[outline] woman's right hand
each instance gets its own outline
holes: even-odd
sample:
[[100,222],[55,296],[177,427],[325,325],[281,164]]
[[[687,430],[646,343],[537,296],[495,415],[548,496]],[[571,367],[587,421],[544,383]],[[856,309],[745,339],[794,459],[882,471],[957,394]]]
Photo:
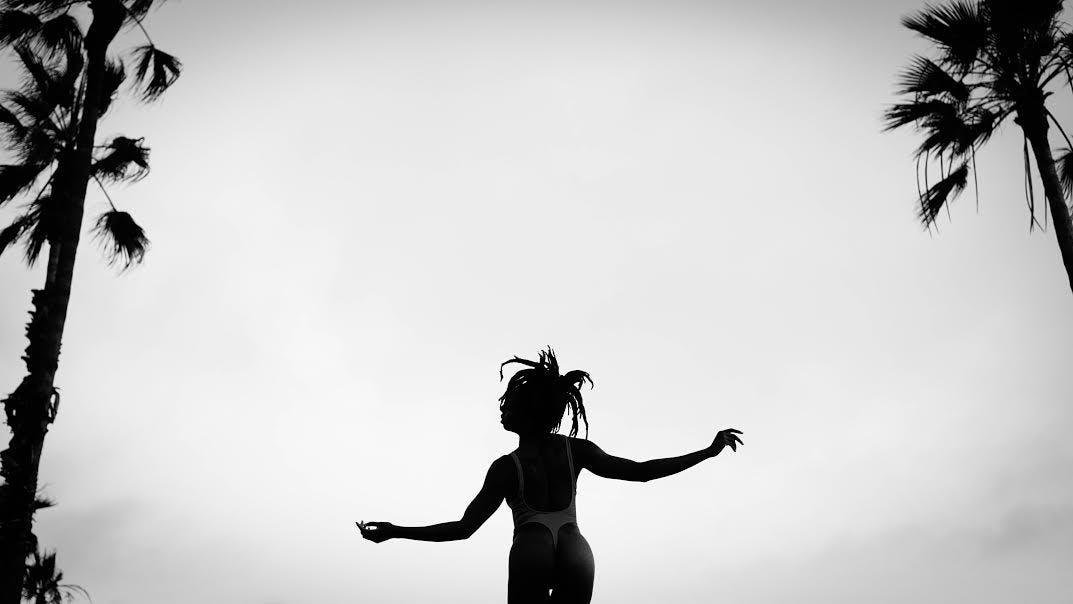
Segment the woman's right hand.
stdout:
[[395,525],[387,522],[362,522],[360,521],[356,523],[363,537],[368,540],[378,543],[395,537]]
[[718,455],[725,447],[729,446],[732,450],[736,452],[736,446],[743,443],[737,435],[743,433],[735,429],[725,429],[718,432],[709,449],[713,457]]

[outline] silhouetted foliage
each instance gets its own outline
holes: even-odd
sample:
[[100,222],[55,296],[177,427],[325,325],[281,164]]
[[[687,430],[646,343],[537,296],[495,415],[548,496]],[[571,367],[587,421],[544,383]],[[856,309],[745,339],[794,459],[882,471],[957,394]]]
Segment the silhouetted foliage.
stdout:
[[[11,430],[11,441],[0,457],[0,604],[16,604],[25,587],[33,590],[35,602],[58,602],[75,587],[62,585],[54,567],[54,557],[35,555],[34,563],[42,575],[23,573],[27,559],[37,546],[32,530],[38,469],[44,437],[58,409],[58,392],[54,383],[84,217],[87,188],[92,181],[101,188],[109,207],[94,220],[93,233],[100,240],[109,262],[125,270],[142,261],[149,243],[144,231],[128,212],[117,208],[105,185],[141,180],[149,171],[149,150],[141,138],[118,136],[100,145],[96,140],[98,120],[111,108],[123,85],[142,100],[155,100],[176,81],[182,68],[179,60],[157,48],[140,22],[155,3],[150,0],[0,0],[0,47],[12,49],[22,76],[20,87],[0,94],[0,142],[14,158],[12,164],[0,166],[0,207],[22,198],[21,212],[0,231],[0,255],[17,244],[22,244],[26,262],[32,266],[47,250],[48,261],[44,287],[34,290],[24,361],[28,372],[13,393],[3,399],[6,420]],[[129,52],[137,68],[129,80],[123,58],[109,55],[109,47],[123,26],[140,28],[149,42]]]
[[1073,289],[1073,226],[1048,140],[1048,126],[1053,123],[1073,149],[1059,122],[1045,104],[1047,97],[1065,80],[1073,91],[1073,34],[1060,18],[1063,4],[1060,0],[962,0],[930,6],[902,20],[903,25],[935,44],[936,59],[916,56],[898,78],[898,93],[907,99],[890,107],[884,114],[887,130],[913,125],[926,137],[916,151],[918,178],[924,184],[918,191],[919,217],[925,227],[932,227],[940,211],[967,188],[968,175],[975,177],[975,154],[1008,118],[1020,126],[1024,136],[1024,165],[1030,230],[1037,225],[1030,147],[1054,220],[1060,251]]

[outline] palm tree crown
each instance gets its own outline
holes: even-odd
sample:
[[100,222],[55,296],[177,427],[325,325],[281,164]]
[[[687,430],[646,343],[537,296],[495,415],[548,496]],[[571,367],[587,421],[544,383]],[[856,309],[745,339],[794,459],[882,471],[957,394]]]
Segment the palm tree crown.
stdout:
[[[1060,20],[1062,0],[988,0],[975,2],[959,1],[928,8],[903,20],[903,25],[935,43],[938,49],[937,60],[916,56],[900,78],[899,93],[912,99],[893,106],[885,114],[888,129],[914,124],[926,135],[915,156],[927,167],[928,161],[940,163],[940,179],[920,192],[920,219],[929,227],[946,203],[965,190],[976,152],[1004,121],[1024,109],[1040,107],[1054,124],[1058,123],[1044,104],[1051,86],[1070,76],[1070,59],[1073,54],[1073,36]],[[1034,196],[1029,191],[1031,221],[1035,223]],[[1026,170],[1030,165],[1027,138],[1025,144]]]
[[[0,232],[0,255],[14,243],[23,242],[26,261],[31,265],[37,260],[45,244],[56,237],[63,212],[63,196],[54,194],[56,171],[63,158],[74,154],[85,101],[85,36],[69,2],[9,0],[0,4],[0,45],[11,45],[23,74],[22,86],[0,96],[0,141],[16,162],[0,166],[0,207],[17,198],[27,197],[22,214]],[[142,140],[119,136],[93,148],[90,176],[103,189],[107,183],[137,180],[147,175],[149,150]],[[128,268],[142,260],[149,241],[129,213],[117,209],[105,190],[110,208],[96,219],[94,232],[100,237],[110,260]],[[178,77],[182,63],[150,42],[133,50],[134,85],[143,100],[150,101],[159,97]],[[98,118],[106,113],[128,76],[123,59],[110,57],[105,64]],[[153,3],[143,0],[126,3],[126,20],[137,27]]]
[[[1011,118],[1022,129],[1026,199],[1028,203],[1030,232],[1037,223],[1032,158],[1046,198],[1043,216],[1046,229],[1048,210],[1053,217],[1055,234],[1071,290],[1073,286],[1073,224],[1066,198],[1073,189],[1073,144],[1045,101],[1065,81],[1073,91],[1073,34],[1061,18],[1063,0],[958,0],[937,6],[929,6],[901,22],[936,45],[937,58],[915,57],[900,78],[898,92],[909,100],[891,106],[884,115],[888,130],[914,124],[925,136],[916,152],[918,183],[919,218],[929,230],[941,210],[966,189],[970,173],[975,180],[975,152],[986,143],[1003,123]],[[1048,131],[1053,123],[1068,145],[1057,161],[1050,146]],[[929,170],[938,167],[938,180],[934,182]]]

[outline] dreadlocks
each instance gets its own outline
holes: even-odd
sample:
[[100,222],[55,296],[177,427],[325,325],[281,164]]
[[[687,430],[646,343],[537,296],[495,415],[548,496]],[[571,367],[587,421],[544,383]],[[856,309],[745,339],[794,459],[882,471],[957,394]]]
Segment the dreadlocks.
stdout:
[[540,350],[538,362],[516,357],[501,364],[499,379],[503,379],[503,367],[514,362],[528,367],[518,371],[510,378],[505,391],[499,399],[501,407],[509,401],[517,402],[536,419],[539,425],[546,426],[549,431],[557,433],[568,405],[572,416],[572,424],[569,437],[577,436],[579,416],[585,424],[587,438],[588,422],[580,388],[587,380],[592,388],[593,383],[588,373],[580,370],[570,371],[561,376],[555,354],[549,345],[546,351]]

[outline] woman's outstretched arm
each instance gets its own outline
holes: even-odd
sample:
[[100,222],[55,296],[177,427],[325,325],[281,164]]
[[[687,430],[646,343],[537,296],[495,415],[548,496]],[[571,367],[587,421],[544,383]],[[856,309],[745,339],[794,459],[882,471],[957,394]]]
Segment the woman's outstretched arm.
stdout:
[[467,508],[461,520],[426,526],[414,527],[399,526],[384,522],[357,523],[363,537],[377,543],[394,538],[439,542],[467,539],[494,513],[504,499],[506,472],[505,458],[498,458],[489,468],[483,486]]
[[607,478],[631,481],[644,482],[672,475],[692,467],[704,460],[718,455],[727,445],[735,451],[738,444],[743,444],[738,435],[742,433],[735,429],[727,429],[719,432],[709,447],[677,457],[655,459],[643,462],[639,462],[607,454],[594,443],[583,440],[574,441],[583,466],[599,476]]

